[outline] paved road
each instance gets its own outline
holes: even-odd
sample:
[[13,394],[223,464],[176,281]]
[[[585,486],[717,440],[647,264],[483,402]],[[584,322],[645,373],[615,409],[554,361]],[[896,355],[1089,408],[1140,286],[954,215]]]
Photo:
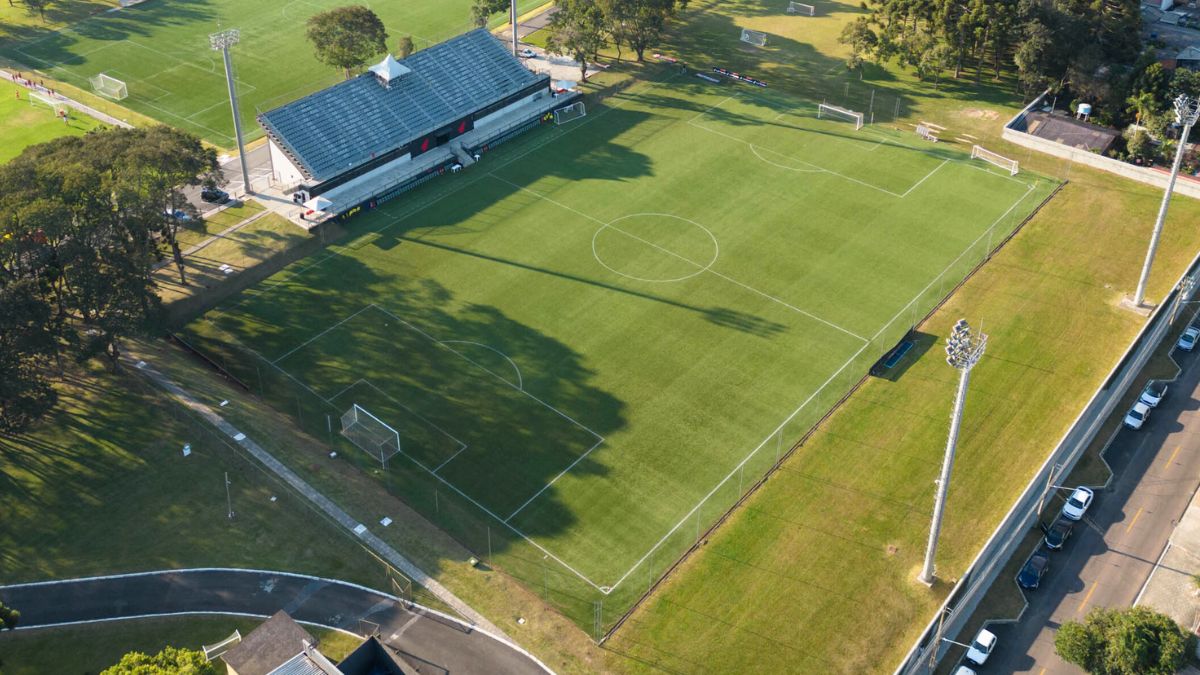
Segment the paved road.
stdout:
[[[1184,371],[1142,431],[1121,430],[1105,455],[1116,474],[1109,491],[1099,491],[1082,527],[1078,527],[1063,551],[1051,554],[1050,568],[1039,589],[1028,594],[1031,603],[1020,622],[993,628],[999,639],[997,651],[980,673],[1032,673],[1036,675],[1083,672],[1058,658],[1053,647],[1054,635],[1062,622],[1082,618],[1091,608],[1099,606],[1126,607],[1132,605],[1200,483],[1200,379],[1196,354],[1178,356]],[[1003,578],[996,583],[1013,583]],[[1062,504],[1056,499],[1055,510]]]
[[411,609],[390,596],[355,585],[278,572],[239,570],[183,570],[0,587],[0,601],[20,609],[22,629],[72,622],[185,612],[241,613],[268,616],[283,608],[297,620],[364,634],[360,619],[379,625],[379,637],[425,673],[499,673],[542,674],[548,672],[540,663],[515,647],[480,630],[416,606]]

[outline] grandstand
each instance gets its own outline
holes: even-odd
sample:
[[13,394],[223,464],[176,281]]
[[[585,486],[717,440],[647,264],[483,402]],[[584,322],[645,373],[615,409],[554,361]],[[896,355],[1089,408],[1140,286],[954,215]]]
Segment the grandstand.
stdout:
[[487,31],[480,28],[397,60],[390,55],[364,73],[257,116],[268,137],[273,181],[297,202],[320,211],[323,217],[346,217],[381,204],[442,173],[468,166],[492,147],[554,118],[554,112],[576,103],[579,93],[552,91],[549,75],[531,72]]

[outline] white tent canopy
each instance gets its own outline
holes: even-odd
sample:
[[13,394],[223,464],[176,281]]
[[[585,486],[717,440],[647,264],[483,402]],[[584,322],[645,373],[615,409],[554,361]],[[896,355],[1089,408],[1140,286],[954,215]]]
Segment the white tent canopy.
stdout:
[[304,203],[305,208],[315,211],[324,211],[333,204],[330,200],[322,196],[317,196],[305,202]]
[[577,82],[572,80],[557,80],[554,85],[556,90],[561,90],[570,91],[575,89]]
[[411,69],[401,64],[389,53],[385,59],[370,68],[370,71],[386,84],[390,83],[394,80],[406,74],[411,72]]

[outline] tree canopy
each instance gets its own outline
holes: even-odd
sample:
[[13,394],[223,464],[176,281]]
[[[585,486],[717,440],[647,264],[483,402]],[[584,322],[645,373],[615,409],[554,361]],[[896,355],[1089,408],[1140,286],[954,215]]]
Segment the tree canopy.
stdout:
[[1091,610],[1083,622],[1069,621],[1060,627],[1055,638],[1055,650],[1059,656],[1091,673],[1099,675],[1170,675],[1182,669],[1194,651],[1195,637],[1166,615],[1145,607],[1132,607],[1119,609],[1099,608]]
[[12,630],[16,628],[19,623],[20,616],[20,612],[7,606],[2,602],[0,602],[0,630]]
[[353,5],[333,9],[313,15],[307,22],[307,38],[313,44],[317,60],[326,65],[343,70],[347,80],[351,77],[354,70],[365,65],[375,57],[387,51],[387,32],[380,18],[366,6]]
[[224,669],[218,670],[217,665],[205,659],[203,652],[197,650],[181,649],[168,646],[153,656],[136,651],[125,654],[118,663],[102,671],[100,675],[220,675]]
[[56,399],[48,379],[66,357],[82,360],[102,356],[115,367],[122,338],[152,333],[161,323],[161,306],[151,274],[168,249],[182,262],[175,235],[180,224],[173,209],[195,210],[183,203],[180,188],[216,179],[217,165],[215,150],[204,147],[194,135],[163,126],[108,130],[32,146],[0,168],[0,430],[19,432],[52,408]]
[[567,56],[579,63],[581,71],[581,80],[586,81],[588,63],[594,62],[597,52],[605,45],[605,17],[599,5],[592,0],[556,0],[558,10],[551,19],[549,26],[550,35],[547,41],[547,50],[552,53]]

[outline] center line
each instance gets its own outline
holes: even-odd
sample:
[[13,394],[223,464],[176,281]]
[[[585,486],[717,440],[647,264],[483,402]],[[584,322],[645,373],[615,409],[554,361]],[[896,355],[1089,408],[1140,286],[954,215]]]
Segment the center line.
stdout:
[[1170,457],[1167,462],[1167,467],[1165,468],[1170,468],[1173,464],[1175,459],[1181,448],[1178,444]]
[[1090,589],[1081,603],[1078,609],[1076,614],[1079,615],[1087,604],[1096,588],[1098,582],[1093,582]]
[[1136,522],[1142,513],[1144,507],[1139,507],[1139,508],[1135,515],[1126,528],[1126,532],[1128,533]]

